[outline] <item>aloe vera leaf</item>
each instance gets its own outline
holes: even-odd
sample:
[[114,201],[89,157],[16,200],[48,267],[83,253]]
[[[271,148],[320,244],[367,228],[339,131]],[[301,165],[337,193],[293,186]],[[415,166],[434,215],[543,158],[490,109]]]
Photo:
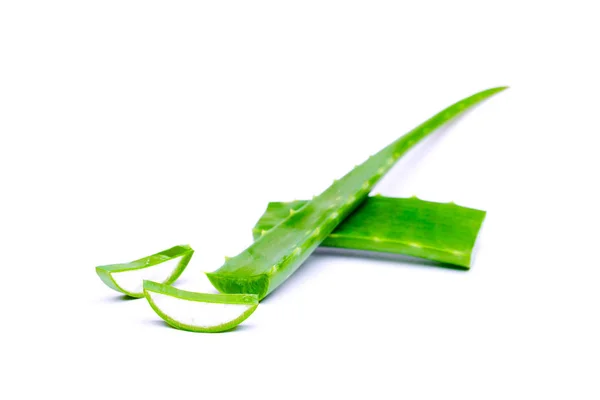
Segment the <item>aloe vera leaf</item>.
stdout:
[[169,285],[158,283],[147,280],[143,282],[144,294],[152,309],[168,324],[179,329],[197,332],[220,332],[232,329],[251,315],[256,309],[259,303],[258,296],[251,294],[210,294],[191,292],[175,288]]
[[143,281],[146,279],[152,279],[167,284],[173,283],[179,277],[186,267],[195,251],[188,245],[179,245],[149,256],[127,263],[107,265],[96,267],[96,272],[101,279],[108,287],[132,297],[140,298],[144,297],[143,288]]
[[351,212],[365,200],[372,188],[391,167],[411,148],[431,133],[466,110],[493,95],[507,88],[499,87],[480,92],[462,100],[447,108],[387,146],[355,168],[297,211],[292,210],[286,219],[262,236],[245,250],[236,256],[228,259],[222,267],[207,275],[214,287],[222,293],[250,293],[257,294],[261,300],[288,278]]
[[[425,201],[415,197],[407,198],[394,198],[379,196],[366,198],[362,204],[337,226],[331,234],[321,243],[322,247],[383,252],[413,256],[470,269],[472,251],[481,225],[486,215],[485,211],[459,206],[453,203],[442,203]],[[271,202],[253,229],[253,235],[255,240],[288,217],[290,209],[298,210],[308,202],[307,200],[288,202]]]

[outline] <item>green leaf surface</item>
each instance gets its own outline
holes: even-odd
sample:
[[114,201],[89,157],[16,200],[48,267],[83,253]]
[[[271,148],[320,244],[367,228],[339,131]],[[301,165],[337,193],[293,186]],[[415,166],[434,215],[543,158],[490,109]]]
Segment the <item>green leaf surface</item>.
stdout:
[[506,88],[500,87],[483,91],[464,99],[445,109],[411,131],[390,144],[355,168],[297,211],[292,211],[287,218],[263,235],[245,250],[236,256],[227,260],[221,268],[207,275],[212,284],[222,293],[255,293],[262,299],[287,279],[331,233],[338,224],[342,221],[364,201],[373,187],[405,153],[430,134],[468,109]]
[[[336,227],[332,233],[320,244],[324,247],[381,252],[407,255],[453,265],[468,269],[471,264],[472,251],[480,228],[486,214],[484,211],[459,206],[453,203],[440,203],[421,200],[415,197],[409,198],[392,198],[380,196],[368,197],[355,211],[354,211]],[[271,202],[253,229],[253,234],[255,241],[289,216],[290,209],[296,211],[302,208],[309,201],[302,200],[290,202]]]

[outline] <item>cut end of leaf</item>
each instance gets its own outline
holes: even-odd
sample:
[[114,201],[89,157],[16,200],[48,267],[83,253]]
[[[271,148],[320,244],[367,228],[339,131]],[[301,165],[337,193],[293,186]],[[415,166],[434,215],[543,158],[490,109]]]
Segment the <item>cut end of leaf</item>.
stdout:
[[129,263],[106,265],[96,267],[96,272],[101,279],[108,287],[132,297],[140,298],[144,297],[143,286],[143,280],[151,280],[169,284],[175,281],[181,274],[189,262],[193,254],[194,250],[190,247],[186,245],[177,246],[161,252]]
[[178,289],[168,285],[150,281],[144,281],[144,294],[153,310],[168,324],[178,329],[197,332],[223,332],[234,328],[250,316],[256,309],[259,303],[258,296],[251,294],[211,294],[192,292]]
[[206,274],[212,285],[221,293],[236,294],[248,293],[257,295],[259,299],[264,298],[268,292],[270,280],[268,276],[264,274],[249,276],[241,276],[233,274],[213,272]]

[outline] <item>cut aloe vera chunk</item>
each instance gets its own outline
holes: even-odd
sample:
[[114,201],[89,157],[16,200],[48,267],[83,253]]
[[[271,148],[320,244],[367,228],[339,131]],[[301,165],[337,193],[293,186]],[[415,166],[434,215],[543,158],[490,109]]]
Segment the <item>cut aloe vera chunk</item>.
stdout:
[[96,271],[99,276],[106,285],[115,290],[130,296],[139,298],[144,297],[143,286],[143,280],[151,280],[161,282],[167,284],[173,283],[182,273],[192,257],[194,251],[189,245],[179,245],[155,254],[128,263],[107,265],[96,267]]
[[232,329],[241,323],[255,311],[259,304],[258,296],[251,294],[209,294],[186,291],[164,284],[144,280],[143,286],[145,296],[153,310],[168,324],[179,329],[197,332],[220,332]]
[[394,165],[404,154],[433,132],[470,108],[507,88],[501,87],[483,91],[462,100],[443,110],[408,133],[394,141],[338,180],[296,212],[292,211],[286,219],[267,232],[245,250],[236,256],[228,259],[222,267],[207,275],[214,287],[222,293],[256,293],[261,299],[274,290],[293,274],[319,245],[329,236],[336,226],[357,208],[367,197],[373,187]]
[[[421,200],[415,197],[409,198],[394,198],[379,196],[370,197],[342,222],[335,229],[320,245],[324,247],[392,253],[417,257],[466,268],[470,268],[472,252],[482,223],[486,215],[485,211],[459,206],[453,203],[440,203]],[[253,229],[253,237],[257,239],[289,216],[290,210],[299,211],[308,201],[300,200],[291,202],[271,202]]]

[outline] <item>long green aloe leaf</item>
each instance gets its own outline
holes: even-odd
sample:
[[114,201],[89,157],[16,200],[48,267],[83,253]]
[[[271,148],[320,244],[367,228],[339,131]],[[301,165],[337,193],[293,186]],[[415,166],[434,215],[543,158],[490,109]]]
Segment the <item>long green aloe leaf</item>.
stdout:
[[365,200],[372,188],[406,152],[431,133],[466,110],[506,88],[500,87],[483,91],[464,99],[445,109],[366,160],[298,210],[257,240],[249,247],[238,255],[227,260],[223,266],[214,272],[206,274],[216,289],[224,293],[248,293],[257,294],[261,300],[287,279],[353,210]]
[[[366,199],[360,206],[338,225],[335,229],[320,245],[324,247],[392,253],[413,256],[470,269],[472,251],[480,228],[486,214],[484,211],[459,206],[453,203],[441,203],[425,201],[417,198],[395,198],[375,196]],[[289,216],[290,210],[297,211],[307,204],[305,199],[291,202],[271,202],[252,230],[255,241]]]

